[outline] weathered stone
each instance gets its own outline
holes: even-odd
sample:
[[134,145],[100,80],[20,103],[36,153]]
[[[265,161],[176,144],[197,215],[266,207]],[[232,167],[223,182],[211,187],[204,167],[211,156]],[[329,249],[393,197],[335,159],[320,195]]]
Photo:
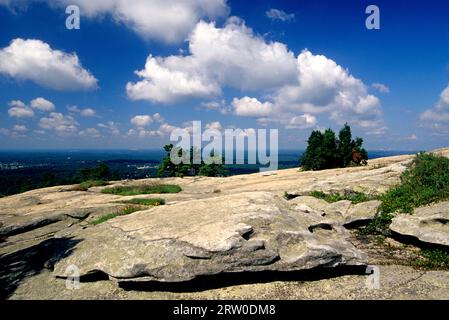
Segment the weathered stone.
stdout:
[[[0,199],[0,295],[15,298],[168,298],[176,295],[122,290],[111,281],[82,282],[83,290],[64,291],[65,281],[54,276],[65,276],[66,267],[72,264],[79,266],[82,275],[91,275],[99,271],[107,274],[101,279],[112,279],[134,285],[139,281],[152,280],[159,284],[188,280],[204,275],[222,276],[247,271],[252,275],[262,271],[300,271],[312,269],[326,270],[328,277],[336,266],[351,266],[365,263],[366,256],[361,250],[369,252],[368,262],[383,261],[381,250],[375,256],[355,239],[347,229],[350,224],[366,221],[374,217],[379,203],[375,201],[354,205],[345,200],[331,204],[319,199],[299,196],[314,191],[346,193],[361,192],[378,195],[399,182],[400,176],[414,156],[407,155],[371,160],[369,166],[308,172],[302,172],[297,169],[280,170],[269,174],[252,174],[220,178],[194,177],[119,181],[114,184],[132,186],[159,182],[180,185],[184,191],[177,194],[163,194],[167,205],[115,218],[97,226],[92,226],[88,221],[125,208],[121,201],[136,198],[152,198],[161,195],[142,195],[125,197],[101,193],[102,187],[91,188],[87,191],[73,191],[73,185],[36,190]],[[366,276],[348,276],[314,282],[291,281],[287,284],[278,282],[238,286],[230,290],[221,289],[211,292],[178,295],[183,297],[264,298],[386,298],[447,297],[447,281],[437,277],[447,278],[447,273],[420,273],[409,269],[404,277],[400,267],[392,266],[381,271],[381,290],[366,291]],[[424,229],[435,230],[444,234],[447,216],[441,211],[438,216],[425,220]],[[286,192],[299,197],[287,201],[282,196]],[[449,149],[441,149],[437,152],[449,157]],[[398,259],[389,256],[389,263]]]
[[304,270],[319,267],[335,267],[341,265],[359,265],[364,263],[365,255],[353,247],[345,238],[345,234],[331,228],[324,235],[308,228],[313,225],[318,225],[322,217],[305,212],[291,210],[286,200],[267,192],[253,192],[244,194],[221,196],[205,200],[194,200],[167,206],[162,206],[114,219],[97,227],[83,230],[75,237],[81,240],[71,255],[56,264],[55,275],[64,277],[67,266],[76,265],[80,268],[81,276],[97,271],[103,272],[121,281],[132,281],[151,280],[176,282],[189,280],[201,275],[209,275],[224,272],[259,271],[265,270],[278,271]]
[[445,201],[427,206],[421,207],[414,210],[413,214],[399,214],[394,218],[390,227],[392,231],[402,235],[413,237],[423,242],[432,244],[449,246],[449,201]]
[[369,221],[375,218],[379,205],[380,207],[381,202],[376,200],[369,201],[357,204],[352,204],[349,200],[344,200],[332,203],[329,203],[324,200],[309,196],[300,196],[289,201],[294,207],[294,209],[321,215],[327,223],[347,226],[349,225],[361,223]]

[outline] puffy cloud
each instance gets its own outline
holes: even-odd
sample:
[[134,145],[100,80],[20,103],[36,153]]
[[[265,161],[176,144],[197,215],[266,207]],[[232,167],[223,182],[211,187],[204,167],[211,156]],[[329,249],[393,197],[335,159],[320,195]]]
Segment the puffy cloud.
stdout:
[[143,127],[139,127],[136,129],[130,129],[127,134],[127,135],[131,137],[133,136],[137,136],[140,138],[153,137],[157,136],[158,137],[163,137],[171,134],[172,131],[176,129],[180,129],[180,128],[169,124],[164,122],[160,124],[159,128],[156,130],[147,130]]
[[28,128],[24,125],[16,125],[13,127],[13,131],[20,132],[27,132],[28,130]]
[[292,80],[295,74],[295,62],[294,55],[285,44],[274,42],[267,43],[264,39],[254,34],[252,30],[245,25],[243,21],[235,17],[231,17],[223,28],[217,28],[214,23],[199,22],[189,38],[189,49],[193,58],[202,66],[211,72],[213,77],[219,80],[221,84],[244,90],[256,90],[276,88]]
[[[225,0],[135,0],[131,1],[127,0],[102,0],[98,1],[86,0],[45,0],[49,5],[56,8],[64,8],[70,5],[78,5],[84,17],[93,18],[109,15],[117,22],[125,25],[133,30],[146,39],[154,39],[166,42],[176,42],[184,40],[196,23],[203,17],[214,19],[220,17],[227,16],[229,9]],[[11,7],[20,6],[27,2],[38,1],[43,0],[17,0],[13,1],[3,0],[0,3]]]
[[162,123],[166,120],[158,113],[155,113],[153,116],[153,120],[160,123]]
[[245,97],[241,99],[234,98],[231,104],[237,116],[253,116],[258,118],[257,121],[261,126],[276,123],[283,125],[288,129],[300,128],[301,129],[315,127],[318,122],[317,115],[324,115],[340,125],[346,122],[377,134],[383,134],[387,128],[383,125],[381,108],[379,99],[375,96],[368,93],[368,88],[362,81],[349,74],[348,70],[344,69],[332,60],[322,55],[313,55],[309,50],[304,50],[298,57],[296,61],[297,79],[291,83],[285,85],[268,97],[268,101],[262,102],[254,98]]
[[[142,79],[135,83],[128,83],[127,88],[130,99],[141,99],[153,102],[172,103],[186,97],[208,97],[221,94],[224,88],[230,88],[242,91],[256,91],[266,97],[263,102],[249,96],[234,99],[229,107],[219,100],[209,100],[200,106],[210,110],[216,110],[224,114],[231,111],[238,116],[257,117],[259,123],[280,123],[289,128],[310,127],[317,124],[317,115],[325,115],[338,124],[349,123],[371,131],[384,127],[382,119],[382,111],[379,98],[368,92],[369,87],[335,62],[323,55],[315,55],[306,49],[296,57],[283,43],[269,42],[256,35],[239,18],[231,17],[222,28],[217,28],[214,23],[199,22],[189,37],[189,56],[148,57],[145,69],[136,72]],[[378,90],[387,90],[378,84]]]
[[103,129],[108,131],[114,135],[119,135],[120,133],[119,127],[118,124],[113,121],[109,121],[106,123],[99,123],[98,126],[99,127]]
[[229,106],[226,106],[226,102],[223,98],[222,100],[216,101],[209,101],[203,102],[200,104],[200,108],[210,111],[217,111],[221,113],[222,114],[227,114],[231,112],[231,110]]
[[412,135],[406,137],[405,140],[414,141],[418,140],[418,138],[416,134],[412,134]]
[[95,128],[88,128],[79,132],[79,136],[86,138],[100,138],[101,136],[100,132]]
[[207,97],[220,94],[223,85],[242,90],[273,90],[294,80],[296,72],[296,61],[293,54],[284,44],[277,42],[268,43],[262,38],[258,36],[239,19],[232,16],[223,28],[217,28],[214,23],[199,22],[196,26],[189,38],[189,46],[190,56],[170,56],[165,58],[149,56],[144,69],[135,73],[143,79],[135,83],[127,83],[128,96],[132,99],[138,99],[156,102],[171,103],[186,97]]
[[220,122],[216,121],[217,122],[211,122],[206,124],[205,127],[207,129],[216,130],[221,131],[222,130],[222,126]]
[[269,102],[261,102],[255,98],[251,98],[246,96],[240,99],[234,98],[232,102],[232,106],[234,109],[234,113],[239,116],[252,117],[264,117],[270,115],[273,111],[273,104]]
[[390,88],[384,84],[380,83],[373,83],[371,86],[375,89],[381,93],[388,93],[390,92]]
[[134,100],[147,100],[155,102],[169,103],[177,101],[185,97],[205,97],[219,93],[220,89],[216,83],[212,83],[205,77],[199,73],[185,70],[187,65],[183,65],[184,62],[189,63],[192,59],[174,56],[166,58],[155,58],[150,55],[148,58],[144,69],[135,73],[143,80],[134,83],[129,82],[126,87],[127,93],[130,98]]
[[35,109],[46,112],[52,111],[55,109],[55,105],[52,102],[41,97],[38,97],[30,102],[30,106]]
[[206,109],[213,110],[218,110],[222,107],[224,103],[220,101],[210,101],[208,102],[202,102],[200,106]]
[[42,129],[50,130],[54,130],[57,134],[62,136],[71,135],[77,132],[79,124],[70,116],[66,116],[60,113],[53,112],[47,117],[40,118],[39,125]]
[[90,108],[81,109],[77,106],[70,106],[66,108],[72,113],[77,113],[84,117],[92,117],[96,115],[96,111],[94,109]]
[[52,49],[48,44],[40,40],[26,40],[18,38],[12,41],[9,46],[0,50],[0,74],[4,74],[17,80],[30,80],[41,86],[57,90],[80,90],[93,89],[97,87],[97,79],[88,71],[83,68],[76,54],[68,54],[61,51]]
[[153,121],[152,117],[148,115],[137,115],[130,120],[131,123],[137,127],[146,127],[152,123]]
[[365,84],[360,80],[349,74],[348,70],[344,69],[332,60],[322,55],[315,55],[305,49],[297,58],[297,80],[295,84],[287,85],[280,89],[273,98],[274,104],[283,110],[289,112],[298,113],[319,114],[324,113],[329,114],[331,119],[340,124],[347,122],[365,128],[369,128],[378,127],[382,123],[381,119],[382,113],[379,100],[376,96],[368,94],[368,90]]
[[23,103],[22,101],[18,100],[14,100],[9,103],[10,108],[11,107],[8,111],[8,113],[10,117],[21,118],[29,118],[34,116],[34,111]]
[[316,127],[318,122],[316,116],[306,113],[297,115],[293,113],[287,113],[277,113],[276,115],[269,118],[261,118],[257,119],[258,124],[265,126],[278,123],[282,125],[287,129],[306,129]]
[[86,108],[86,109],[81,110],[80,114],[85,117],[92,117],[96,115],[96,114],[95,110],[94,110],[90,108]]
[[285,125],[287,129],[302,128],[309,128],[314,126],[317,124],[317,120],[315,116],[308,114],[302,114],[304,115],[294,116],[286,121]]
[[373,124],[369,127],[365,127],[365,129],[368,129],[364,132],[368,135],[377,136],[381,136],[385,135],[389,127],[383,126],[379,123],[380,124]]
[[436,131],[442,131],[446,132],[449,128],[449,85],[441,92],[439,100],[434,107],[426,110],[420,115],[420,119],[423,126],[428,127]]
[[272,20],[276,20],[284,22],[289,22],[294,20],[295,18],[295,14],[289,14],[282,10],[272,8],[271,10],[266,11],[266,16]]

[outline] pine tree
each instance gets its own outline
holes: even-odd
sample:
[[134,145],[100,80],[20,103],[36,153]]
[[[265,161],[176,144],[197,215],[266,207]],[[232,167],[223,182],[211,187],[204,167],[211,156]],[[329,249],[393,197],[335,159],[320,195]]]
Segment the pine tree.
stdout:
[[340,167],[346,167],[350,165],[355,165],[366,164],[368,157],[367,151],[362,147],[363,143],[363,139],[357,137],[355,140],[352,140],[352,135],[350,126],[346,123],[340,131],[337,139],[333,130],[329,129],[325,130],[324,133],[317,130],[312,132],[308,140],[308,146],[300,160],[300,164],[304,170],[318,170],[335,168]]

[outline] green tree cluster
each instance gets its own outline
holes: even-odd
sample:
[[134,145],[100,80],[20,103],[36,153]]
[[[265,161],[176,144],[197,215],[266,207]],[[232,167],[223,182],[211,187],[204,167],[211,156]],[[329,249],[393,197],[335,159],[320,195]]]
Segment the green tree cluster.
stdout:
[[300,160],[300,164],[304,170],[319,170],[345,167],[353,165],[367,164],[368,155],[366,150],[362,147],[363,143],[363,139],[357,137],[354,141],[352,138],[351,127],[347,124],[345,124],[339,133],[338,138],[333,130],[328,129],[323,132],[316,130],[312,132],[308,140],[308,145],[306,150]]
[[[201,156],[201,151],[190,147],[187,160],[179,164],[175,164],[170,160],[170,155],[174,147],[172,143],[164,146],[164,150],[166,151],[166,155],[160,163],[157,174],[158,177],[173,177],[196,176],[203,176],[214,177],[225,176],[227,172],[223,164],[219,163],[221,161],[217,161],[217,156],[213,155],[208,159],[207,163],[202,160],[200,164],[193,164],[193,159]],[[184,150],[178,147],[172,152],[177,152],[179,157],[182,157]]]

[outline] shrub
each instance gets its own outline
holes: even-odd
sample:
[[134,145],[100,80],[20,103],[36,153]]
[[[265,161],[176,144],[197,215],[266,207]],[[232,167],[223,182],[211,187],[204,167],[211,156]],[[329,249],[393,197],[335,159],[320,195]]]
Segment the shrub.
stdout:
[[120,186],[102,189],[102,193],[120,195],[125,196],[129,196],[143,194],[155,194],[174,193],[178,193],[183,190],[177,185],[164,185],[155,185],[133,186]]

